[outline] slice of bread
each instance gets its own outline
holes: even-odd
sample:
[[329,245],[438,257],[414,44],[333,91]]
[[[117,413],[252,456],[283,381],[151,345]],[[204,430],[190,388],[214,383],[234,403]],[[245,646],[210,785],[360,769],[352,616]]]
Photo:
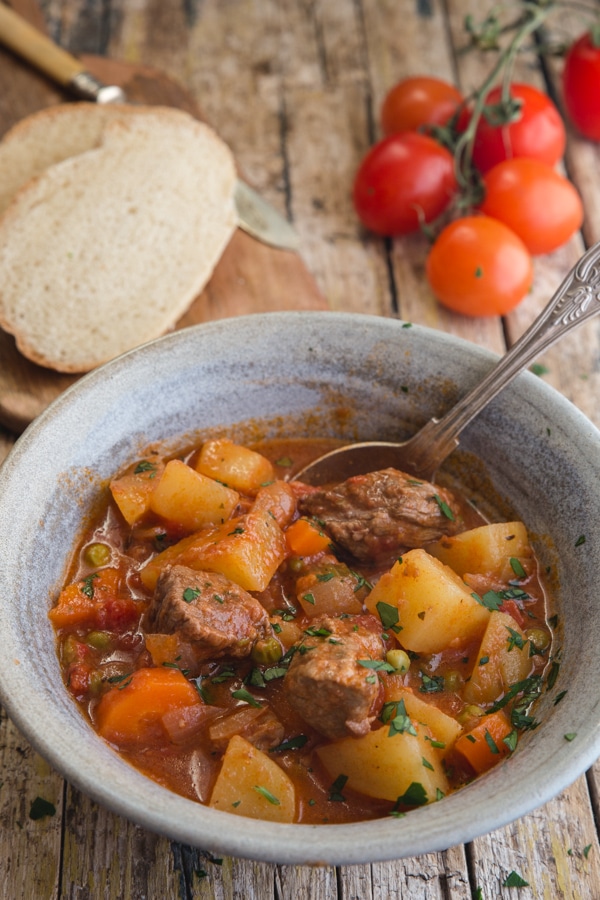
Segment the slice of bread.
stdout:
[[234,204],[235,166],[230,150],[211,129],[179,110],[151,107],[103,107],[92,104],[75,104],[51,108],[28,119],[10,131],[0,145],[0,203],[8,204],[0,220],[0,325],[15,336],[20,351],[36,363],[65,372],[84,372],[170,329],[206,284],[237,224]]

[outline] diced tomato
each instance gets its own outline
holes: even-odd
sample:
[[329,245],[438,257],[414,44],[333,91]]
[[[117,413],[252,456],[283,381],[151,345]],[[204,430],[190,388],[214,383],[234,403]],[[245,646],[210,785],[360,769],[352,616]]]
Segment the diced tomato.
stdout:
[[503,601],[501,608],[501,611],[510,615],[521,628],[524,628],[527,623],[527,617],[517,604],[516,601],[508,599]]
[[67,684],[69,689],[74,696],[80,697],[86,694],[89,688],[90,682],[90,677],[93,670],[92,667],[84,663],[75,663],[68,669],[67,680]]
[[138,619],[142,610],[140,604],[122,589],[121,584],[122,579],[118,570],[114,568],[104,568],[75,583],[68,585],[60,594],[57,605],[49,611],[49,617],[56,628],[69,629],[84,626],[106,630],[119,630]]

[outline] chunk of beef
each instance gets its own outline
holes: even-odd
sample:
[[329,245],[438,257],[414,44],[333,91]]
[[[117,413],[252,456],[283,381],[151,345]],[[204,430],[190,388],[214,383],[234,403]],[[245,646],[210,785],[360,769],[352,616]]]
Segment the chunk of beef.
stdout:
[[147,619],[148,630],[160,633],[177,634],[182,644],[189,646],[196,661],[226,656],[244,657],[250,654],[255,641],[269,637],[272,633],[267,612],[255,598],[221,574],[194,570],[183,566],[172,566],[164,571],[159,578]]
[[374,562],[396,555],[403,550],[421,546],[426,543],[456,532],[459,526],[458,506],[450,491],[416,479],[405,473],[391,468],[364,475],[351,477],[336,487],[308,493],[299,500],[299,510],[320,520],[337,544],[358,560]]
[[380,692],[375,671],[360,664],[359,660],[381,660],[383,656],[382,626],[373,616],[358,615],[342,618],[323,616],[312,620],[311,625],[296,648],[284,680],[284,688],[290,704],[306,722],[327,737],[333,740],[351,735],[360,736],[368,733],[377,711],[376,707]]
[[260,708],[245,706],[219,717],[209,726],[209,736],[215,748],[220,751],[225,751],[231,737],[237,734],[242,736],[258,749],[265,751],[272,749],[280,744],[284,738],[285,730],[283,725],[269,706]]

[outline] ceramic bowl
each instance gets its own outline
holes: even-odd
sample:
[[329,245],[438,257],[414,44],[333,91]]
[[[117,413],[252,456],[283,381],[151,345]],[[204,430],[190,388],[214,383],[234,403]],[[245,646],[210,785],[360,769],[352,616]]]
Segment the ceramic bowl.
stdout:
[[[286,434],[332,435],[348,439],[401,438],[446,409],[493,365],[494,356],[445,334],[391,320],[353,314],[293,312],[251,316],[193,327],[138,348],[81,379],[35,421],[19,440],[0,473],[0,697],[13,721],[39,752],[74,785],[105,806],[154,831],[215,853],[289,864],[347,864],[379,861],[444,849],[491,831],[543,804],[583,773],[600,754],[600,608],[596,600],[600,553],[600,432],[570,404],[530,372],[522,374],[465,430],[454,464],[480,485],[490,479],[495,499],[527,523],[542,561],[555,571],[561,652],[559,674],[553,689],[544,692],[536,712],[541,726],[527,734],[511,758],[461,791],[405,816],[347,825],[277,825],[211,810],[167,791],[133,769],[94,734],[62,685],[48,613],[64,574],[85,513],[98,486],[153,440],[176,445],[182,438],[225,429],[247,439]],[[569,691],[566,701],[554,703],[561,692]]]

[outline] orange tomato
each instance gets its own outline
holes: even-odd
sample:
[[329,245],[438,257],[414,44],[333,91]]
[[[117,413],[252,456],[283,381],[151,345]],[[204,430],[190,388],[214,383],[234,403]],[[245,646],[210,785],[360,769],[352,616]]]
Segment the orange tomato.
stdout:
[[521,239],[503,223],[487,216],[477,215],[455,220],[442,231],[430,251],[426,265],[426,275],[433,292],[442,304],[453,311],[470,316],[502,315],[513,309],[525,296],[529,290],[533,279],[533,266],[531,256]]

